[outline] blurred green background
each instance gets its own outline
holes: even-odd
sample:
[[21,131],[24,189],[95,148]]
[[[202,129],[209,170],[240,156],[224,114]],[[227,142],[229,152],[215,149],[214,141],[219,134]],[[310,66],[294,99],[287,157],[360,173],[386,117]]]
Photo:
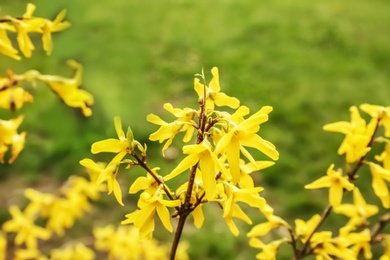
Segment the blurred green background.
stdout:
[[[77,161],[90,156],[90,145],[95,141],[115,136],[113,121],[115,115],[121,116],[124,126],[130,125],[137,139],[147,143],[153,158],[148,159],[152,166],[162,166],[162,173],[167,173],[174,167],[175,161],[166,162],[159,158],[161,145],[148,142],[148,135],[157,128],[145,121],[148,113],[162,114],[162,103],[171,102],[175,107],[196,106],[197,98],[193,89],[193,76],[204,68],[209,80],[212,66],[219,66],[222,90],[229,95],[237,97],[254,112],[266,104],[274,107],[269,120],[261,129],[261,135],[275,144],[280,153],[280,159],[276,165],[259,174],[258,181],[266,190],[262,193],[276,210],[277,214],[289,219],[304,218],[323,209],[326,191],[304,191],[303,186],[324,174],[329,165],[334,161],[338,167],[343,167],[343,159],[335,153],[342,139],[341,135],[324,132],[321,127],[327,123],[349,119],[349,107],[363,103],[390,106],[390,2],[385,0],[315,0],[269,0],[259,1],[205,0],[191,1],[183,0],[139,1],[127,0],[105,1],[60,1],[42,0],[30,1],[38,6],[35,15],[52,18],[65,7],[68,11],[67,19],[73,24],[69,29],[53,36],[54,46],[53,54],[47,58],[41,47],[39,36],[35,37],[36,47],[33,57],[19,62],[0,56],[0,74],[10,68],[18,74],[32,68],[47,74],[58,74],[71,77],[74,73],[64,64],[67,59],[75,59],[84,65],[84,88],[95,96],[94,115],[85,119],[78,110],[67,107],[42,84],[33,90],[35,101],[19,111],[26,115],[22,128],[28,131],[26,147],[15,164],[11,166],[5,165],[0,168],[1,176],[6,182],[23,175],[31,185],[37,185],[44,179],[64,180],[70,175],[84,171]],[[184,237],[191,242],[191,259],[253,259],[256,251],[248,247],[245,236],[248,226],[243,225],[240,237],[235,239],[221,221],[220,210],[211,206],[203,231],[196,233],[190,223]],[[0,17],[9,14],[17,16],[24,12],[27,1],[1,0]],[[97,218],[109,207],[119,213],[111,219],[119,222],[127,211],[117,206],[113,200],[107,200],[100,205],[100,213],[90,217]],[[124,190],[141,170],[124,173],[123,182]],[[365,168],[360,174],[368,189],[370,179]],[[256,224],[263,220],[261,215],[253,211],[252,218]],[[290,248],[284,246],[280,258],[290,254]],[[164,233],[155,235],[169,241],[173,236]],[[332,215],[327,224],[331,226],[338,218]],[[12,114],[0,111],[1,118],[9,118]],[[135,198],[127,198],[129,204]],[[375,197],[371,203],[379,203]]]

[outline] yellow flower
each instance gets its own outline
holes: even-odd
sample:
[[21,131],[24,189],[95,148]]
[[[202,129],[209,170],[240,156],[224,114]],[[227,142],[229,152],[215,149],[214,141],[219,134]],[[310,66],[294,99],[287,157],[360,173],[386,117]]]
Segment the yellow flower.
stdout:
[[256,259],[265,260],[275,260],[277,251],[282,243],[286,241],[284,240],[276,240],[271,242],[267,244],[265,244],[260,240],[256,238],[251,238],[249,242],[250,247],[259,248],[263,251],[256,255]]
[[108,194],[111,194],[113,191],[115,197],[119,204],[123,206],[124,205],[122,201],[122,192],[119,184],[117,180],[116,179],[117,174],[119,165],[119,162],[115,160],[115,158],[106,166],[108,167],[103,167],[92,160],[90,159],[84,159],[80,161],[80,164],[88,169],[92,170],[93,171],[99,172],[99,176],[97,179],[96,184],[99,185],[104,182],[106,181],[107,182]]
[[35,248],[29,248],[27,249],[16,249],[14,253],[14,260],[28,260],[32,259],[37,260],[47,260],[49,259],[45,256],[40,254],[42,253],[37,249]]
[[306,243],[306,242],[308,238],[314,230],[320,221],[321,220],[321,216],[317,214],[311,218],[311,219],[306,222],[300,219],[296,219],[295,221],[296,231],[297,236],[301,239],[302,243]]
[[262,223],[258,224],[251,229],[249,233],[247,233],[247,236],[250,237],[263,236],[270,232],[273,228],[274,229],[285,226],[284,227],[290,228],[289,224],[281,218],[272,214],[273,215],[266,215],[267,221],[267,222]]
[[175,108],[169,103],[165,103],[163,108],[175,116],[178,119],[171,123],[167,123],[158,116],[150,113],[147,117],[147,121],[160,126],[158,130],[150,135],[149,139],[152,141],[158,141],[161,143],[167,140],[162,149],[163,156],[165,156],[164,152],[171,144],[174,138],[177,134],[181,132],[186,132],[183,138],[183,142],[187,143],[192,139],[196,123],[195,124],[194,119],[197,115],[199,113],[195,110],[188,108],[181,109]]
[[216,194],[216,181],[215,177],[218,172],[223,172],[225,171],[224,167],[218,159],[215,153],[211,152],[211,144],[205,139],[202,143],[193,145],[187,145],[183,147],[183,154],[190,154],[182,160],[172,172],[164,177],[166,181],[174,178],[186,170],[191,168],[199,162],[199,167],[202,175],[202,179],[203,187],[205,191],[207,200],[211,201],[215,198]]
[[26,58],[30,58],[33,50],[34,50],[34,46],[28,34],[30,32],[41,32],[41,28],[45,20],[37,18],[33,18],[32,15],[35,10],[35,5],[28,3],[27,6],[27,11],[23,14],[22,19],[18,19],[8,16],[5,17],[12,21],[14,29],[17,33],[17,41],[20,49]]
[[66,248],[55,249],[51,250],[51,260],[64,260],[81,259],[90,260],[95,259],[95,252],[81,243],[77,243],[77,244],[65,247]]
[[20,60],[22,58],[16,54],[18,54],[18,51],[13,47],[12,43],[9,38],[7,34],[6,29],[7,28],[4,24],[0,23],[0,53],[10,57],[16,60]]
[[382,141],[386,142],[385,148],[383,152],[380,155],[376,155],[375,158],[378,162],[379,161],[383,163],[383,168],[390,170],[390,140],[382,138],[378,138],[378,141]]
[[235,109],[235,108],[239,107],[240,101],[236,98],[227,96],[226,94],[220,91],[221,89],[219,81],[219,72],[217,67],[213,67],[211,70],[213,77],[209,83],[208,87],[201,84],[199,79],[197,78],[194,79],[194,88],[197,93],[199,97],[203,98],[206,91],[206,99],[205,101],[206,105],[205,107],[206,111],[214,111],[214,104],[218,106],[228,106]]
[[23,107],[24,103],[31,102],[33,101],[33,96],[31,96],[31,94],[20,87],[11,87],[13,88],[8,88],[2,91],[0,91],[0,107],[14,111],[19,109]]
[[[130,195],[131,194],[134,194],[140,191],[141,190],[145,190],[150,193],[155,191],[158,187],[159,185],[157,181],[155,180],[151,174],[147,173],[147,176],[141,176],[136,179],[131,186],[129,190]],[[157,176],[162,179],[162,177],[161,176],[157,174],[157,170],[161,169],[158,167],[152,169],[153,173]]]
[[69,60],[67,63],[69,67],[70,67],[76,70],[75,74],[73,78],[66,78],[58,76],[46,75],[38,75],[37,78],[48,84],[53,91],[65,102],[65,104],[71,107],[80,107],[85,117],[86,116],[92,116],[92,111],[89,107],[94,104],[93,96],[88,92],[80,88],[81,84],[82,70],[82,65],[73,60]]
[[381,199],[383,207],[388,208],[390,208],[390,196],[388,187],[385,181],[385,180],[390,181],[390,170],[386,169],[385,169],[379,165],[371,162],[368,162],[371,171],[372,177],[372,185],[374,192],[375,193],[377,197]]
[[118,161],[122,160],[124,156],[132,150],[130,142],[126,136],[122,128],[122,125],[120,117],[116,116],[114,119],[114,123],[116,132],[117,133],[118,139],[111,138],[104,140],[96,142],[92,145],[91,152],[94,154],[104,152],[118,153],[114,160]]
[[15,119],[7,120],[0,120],[0,162],[4,164],[4,155],[7,150],[9,145],[12,145],[11,157],[8,162],[13,163],[23,149],[24,147],[26,132],[23,132],[19,134],[17,133],[17,129],[23,121],[24,116],[21,115]]
[[372,136],[375,130],[377,121],[374,117],[367,126],[365,119],[361,118],[361,117],[357,107],[353,106],[350,108],[351,116],[351,122],[345,122],[345,121],[328,124],[322,128],[327,131],[338,132],[346,135],[341,145],[338,150],[339,155],[346,154],[346,160],[349,164],[357,161],[361,158],[366,155],[371,148],[368,146]]
[[368,224],[367,221],[368,218],[376,214],[379,210],[377,206],[373,205],[368,205],[361,194],[358,188],[356,186],[353,191],[353,196],[354,204],[343,204],[338,206],[334,208],[334,213],[342,214],[348,216],[350,220],[345,227],[347,227],[346,229],[344,228],[341,229],[341,233],[344,233],[344,231],[348,231],[353,229],[357,226],[364,226]]
[[142,237],[150,237],[154,229],[154,218],[156,211],[161,221],[164,226],[168,231],[172,232],[173,230],[170,219],[171,219],[169,212],[167,207],[177,207],[181,205],[180,200],[174,200],[170,201],[163,198],[163,192],[159,189],[152,195],[147,192],[142,193],[138,202],[138,206],[140,209],[132,213],[126,215],[127,219],[121,222],[123,224],[127,224],[134,223],[134,226],[139,229],[140,235]]
[[45,21],[41,28],[42,30],[42,35],[43,49],[46,51],[47,55],[50,55],[52,51],[52,44],[51,33],[61,31],[69,27],[70,23],[66,21],[63,21],[65,17],[66,13],[66,10],[62,10],[56,17],[53,21],[52,21],[45,19]]
[[0,231],[0,259],[2,260],[6,259],[7,241],[3,232]]
[[24,213],[20,211],[20,209],[16,206],[12,206],[9,208],[10,214],[11,212],[12,219],[5,222],[2,227],[3,231],[8,232],[12,232],[17,233],[15,239],[15,243],[18,245],[26,244],[27,248],[32,249],[37,248],[37,239],[48,240],[51,236],[51,232],[44,228],[35,225],[32,216]]
[[386,137],[390,137],[390,107],[386,107],[375,105],[365,104],[360,105],[360,109],[367,113],[372,117],[378,119],[380,119],[379,124],[384,126],[385,130],[385,135]]
[[249,205],[249,206],[261,209],[266,203],[264,198],[260,197],[258,193],[264,189],[259,187],[239,189],[239,188],[224,181],[225,190],[226,194],[223,194],[223,200],[222,204],[224,213],[223,212],[223,216],[230,229],[236,237],[239,233],[239,232],[235,224],[232,220],[233,217],[242,219],[244,221],[249,224],[253,224],[252,223],[251,219],[245,214],[237,203],[238,202],[243,202]]
[[245,120],[235,125],[230,125],[228,132],[224,135],[222,137],[217,144],[215,149],[216,153],[222,154],[226,154],[232,178],[232,183],[235,184],[240,180],[240,151],[253,163],[255,163],[254,159],[244,147],[251,147],[256,149],[268,156],[274,160],[278,160],[279,154],[275,148],[275,146],[269,142],[263,139],[259,135],[255,134],[260,130],[260,125],[268,120],[268,114],[272,111],[272,107],[264,107]]
[[386,235],[384,239],[384,243],[383,243],[385,247],[385,251],[383,255],[381,256],[379,260],[390,260],[390,235]]
[[305,185],[305,189],[316,189],[320,188],[329,187],[329,199],[330,205],[334,207],[339,206],[342,200],[343,193],[343,189],[351,191],[355,186],[349,181],[347,177],[343,176],[340,168],[337,172],[333,169],[335,164],[333,164],[327,169],[327,176],[324,176],[317,180],[309,184]]

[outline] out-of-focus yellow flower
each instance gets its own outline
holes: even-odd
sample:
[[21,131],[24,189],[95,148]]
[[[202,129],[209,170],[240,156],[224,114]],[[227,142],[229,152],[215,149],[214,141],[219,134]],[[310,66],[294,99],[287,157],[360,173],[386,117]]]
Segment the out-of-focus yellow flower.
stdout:
[[[36,8],[35,4],[28,3],[26,11],[21,18],[14,18],[10,16],[6,16],[5,19],[8,19],[12,24],[12,26],[8,25],[3,25],[3,29],[17,32],[17,39],[19,47],[25,57],[31,57],[34,46],[28,34],[32,32],[42,34],[43,47],[47,54],[50,55],[52,50],[52,44],[51,33],[61,31],[69,27],[71,23],[64,21],[66,10],[61,11],[53,21],[43,18],[38,17],[34,17],[33,14]],[[13,48],[7,40],[7,37],[1,37],[4,38],[5,45],[3,53],[16,59],[21,59],[16,55],[17,51],[12,50]]]
[[63,248],[59,249],[55,249],[51,250],[51,260],[73,260],[77,259],[90,260],[95,259],[95,252],[81,243],[77,243],[77,244]]
[[19,134],[17,133],[17,129],[23,121],[23,115],[21,115],[15,119],[7,120],[0,120],[0,162],[4,164],[4,155],[7,150],[9,145],[12,145],[11,157],[8,162],[10,163],[14,162],[24,147],[26,132],[23,132]]
[[338,206],[334,208],[334,212],[340,214],[346,215],[350,218],[349,222],[342,228],[340,233],[348,233],[352,230],[357,226],[366,226],[368,223],[368,218],[376,214],[379,210],[377,206],[373,205],[368,205],[361,194],[358,188],[356,186],[353,192],[353,196],[354,204],[343,204]]
[[183,138],[183,142],[188,142],[192,139],[195,128],[194,127],[195,124],[194,119],[198,113],[196,110],[188,108],[181,109],[175,108],[169,103],[165,103],[163,107],[177,118],[174,122],[168,123],[163,120],[158,116],[150,113],[147,117],[147,121],[160,126],[158,130],[150,135],[149,139],[152,141],[158,141],[161,143],[167,140],[162,149],[163,156],[165,156],[164,152],[171,144],[174,138],[177,134],[181,132],[186,132]]
[[383,207],[388,208],[390,208],[390,195],[388,187],[385,180],[390,181],[390,170],[386,169],[385,169],[381,166],[372,162],[368,162],[371,171],[372,177],[372,185],[374,192],[378,198],[380,198],[382,202]]
[[379,119],[379,125],[383,125],[385,129],[385,135],[386,137],[390,137],[390,107],[386,107],[375,105],[366,104],[362,104],[360,107],[361,110],[367,113],[372,117],[376,119]]
[[262,223],[258,224],[251,229],[247,234],[248,237],[252,237],[263,236],[270,232],[273,228],[274,229],[281,227],[285,227],[290,228],[289,224],[286,221],[279,217],[272,214],[273,215],[266,216],[267,220],[267,222]]
[[170,220],[171,218],[167,207],[177,207],[181,205],[180,200],[174,200],[170,201],[164,199],[163,194],[164,192],[159,189],[152,195],[147,192],[143,192],[140,196],[140,198],[138,201],[138,206],[140,209],[132,213],[126,215],[127,219],[121,222],[123,224],[127,224],[134,223],[134,226],[139,229],[140,235],[142,237],[150,237],[154,229],[154,217],[157,211],[158,215],[165,228],[172,233],[173,229]]
[[92,111],[89,107],[94,104],[93,96],[88,92],[80,88],[81,84],[82,70],[82,65],[73,60],[69,60],[67,63],[69,67],[70,67],[76,70],[75,74],[73,78],[65,78],[60,76],[46,75],[37,75],[37,79],[41,80],[50,86],[50,87],[65,103],[67,105],[71,107],[80,107],[85,117],[86,116],[92,116]]
[[220,91],[221,89],[219,81],[219,71],[217,67],[213,67],[211,70],[213,77],[209,83],[209,86],[204,86],[197,77],[194,80],[194,88],[200,98],[204,98],[204,93],[206,92],[205,108],[207,114],[207,111],[214,111],[214,105],[221,106],[228,106],[232,108],[238,108],[240,103],[237,98],[227,96],[226,94]]
[[385,148],[383,152],[379,155],[376,155],[375,158],[378,161],[383,163],[383,168],[390,170],[390,140],[388,139],[382,138],[378,138],[378,141],[383,141],[387,144],[385,144]]
[[317,180],[309,184],[305,185],[305,189],[315,189],[327,187],[329,188],[329,201],[331,206],[335,207],[340,205],[342,200],[343,193],[343,189],[351,191],[355,186],[349,181],[347,177],[342,175],[341,169],[336,171],[332,168],[334,168],[334,163],[327,169],[327,176],[324,176]]
[[381,256],[379,260],[390,260],[390,235],[386,235],[383,241],[384,241],[385,250],[383,255]]
[[265,244],[260,240],[256,238],[251,238],[248,244],[252,247],[261,249],[263,251],[256,255],[256,259],[263,260],[276,260],[276,255],[277,251],[282,243],[286,241],[284,240],[276,240],[271,242],[267,244]]
[[203,187],[206,194],[206,198],[210,201],[214,199],[216,195],[216,181],[215,177],[218,172],[224,172],[225,168],[218,159],[215,153],[211,151],[212,148],[210,143],[205,139],[199,144],[191,145],[187,145],[183,147],[183,154],[190,154],[182,160],[171,173],[165,176],[164,180],[169,180],[175,177],[180,174],[186,170],[191,168],[199,162],[199,167],[201,172]]
[[[133,260],[144,259],[153,260],[168,259],[168,255],[170,251],[169,245],[163,245],[154,239],[146,239],[140,238],[138,229],[133,226],[120,226],[116,228],[112,225],[98,228],[94,228],[93,232],[95,239],[95,248],[100,251],[107,252],[108,254],[108,259],[120,259]],[[188,258],[186,251],[188,244],[184,242],[179,244],[176,260],[187,260]]]
[[310,219],[306,222],[300,219],[296,219],[295,221],[296,231],[296,235],[301,239],[302,243],[306,243],[307,240],[316,227],[320,221],[321,220],[321,216],[317,214],[316,214]]
[[20,87],[11,87],[13,88],[8,88],[2,91],[0,91],[0,107],[5,109],[12,110],[17,110],[23,107],[24,103],[31,102],[33,101],[33,96],[22,88]]
[[18,19],[8,16],[5,17],[10,20],[13,24],[14,29],[17,33],[17,39],[19,48],[26,58],[30,58],[33,50],[34,50],[34,46],[28,34],[28,33],[33,32],[41,32],[41,28],[44,23],[44,19],[37,19],[32,17],[32,15],[35,10],[35,5],[28,3],[27,6],[27,11],[23,14],[22,19]]
[[241,151],[253,164],[255,161],[248,151],[243,146],[250,147],[257,149],[274,160],[278,160],[279,154],[273,144],[261,138],[257,133],[260,129],[260,125],[268,120],[268,114],[272,111],[272,107],[264,107],[245,120],[235,125],[229,125],[227,133],[221,137],[217,144],[215,149],[216,153],[226,154],[229,165],[231,176],[232,174],[232,183],[235,184],[240,180],[240,153]]
[[27,249],[19,249],[15,250],[14,255],[14,260],[28,260],[32,259],[37,260],[47,260],[49,259],[45,256],[40,254],[42,253],[37,249],[35,248],[29,248]]
[[47,55],[50,55],[52,51],[53,46],[52,42],[51,33],[61,31],[69,27],[70,23],[66,21],[64,21],[66,13],[66,10],[62,10],[56,17],[53,21],[47,20],[49,19],[44,19],[44,23],[41,28],[42,30],[42,35],[43,49],[46,51]]
[[351,118],[351,122],[345,122],[345,121],[328,124],[322,128],[327,131],[338,132],[346,135],[341,145],[338,150],[339,155],[346,154],[346,160],[349,164],[357,161],[367,154],[367,153],[372,148],[368,147],[368,146],[376,127],[377,119],[375,118],[372,119],[369,124],[366,124],[366,121],[361,117],[357,107],[353,106],[350,108]]
[[88,169],[93,170],[91,171],[99,172],[99,176],[97,179],[96,184],[99,185],[102,183],[106,181],[107,182],[108,194],[110,194],[114,191],[114,195],[119,204],[123,206],[124,205],[122,201],[122,192],[119,184],[116,178],[118,172],[119,162],[115,160],[113,160],[105,167],[104,167],[100,164],[97,163],[92,160],[87,158],[80,161],[80,164]]
[[7,247],[7,241],[5,237],[3,232],[0,232],[0,260],[4,260],[6,259]]
[[9,209],[12,219],[5,222],[2,227],[3,231],[8,232],[12,232],[16,233],[15,244],[19,245],[26,244],[27,248],[32,249],[37,249],[37,239],[48,240],[51,236],[51,232],[44,228],[35,225],[32,216],[26,214],[20,211],[20,209],[16,206],[11,206]]
[[13,47],[12,43],[9,38],[6,31],[7,26],[1,23],[0,24],[0,54],[3,54],[12,58],[16,60],[20,60],[22,58],[18,55],[18,51]]

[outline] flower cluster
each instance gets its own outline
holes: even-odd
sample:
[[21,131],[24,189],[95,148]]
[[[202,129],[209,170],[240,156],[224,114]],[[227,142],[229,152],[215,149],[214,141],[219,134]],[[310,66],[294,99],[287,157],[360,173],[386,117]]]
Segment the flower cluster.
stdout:
[[21,58],[18,54],[18,50],[14,48],[12,42],[8,36],[8,32],[15,33],[17,34],[17,42],[20,50],[26,58],[31,57],[34,46],[29,36],[29,33],[37,33],[42,34],[42,40],[43,48],[49,56],[52,51],[52,40],[51,33],[61,31],[69,27],[70,23],[64,20],[66,14],[66,10],[61,11],[53,21],[45,18],[37,17],[33,16],[36,6],[28,2],[26,12],[20,17],[5,16],[4,18],[0,18],[0,53],[8,56],[19,61]]
[[[261,249],[261,252],[257,255],[257,259],[276,259],[277,251],[282,243],[287,243],[292,245],[295,259],[301,259],[309,255],[315,255],[317,259],[331,259],[335,258],[350,259],[357,259],[362,256],[366,259],[373,259],[371,245],[381,242],[385,247],[385,251],[380,259],[385,260],[390,258],[388,237],[383,229],[390,220],[390,213],[385,213],[375,225],[370,225],[369,218],[381,212],[378,206],[368,204],[358,187],[354,182],[358,177],[356,172],[365,165],[369,166],[372,178],[372,187],[375,194],[382,203],[384,209],[390,209],[390,197],[387,183],[390,179],[390,161],[389,157],[390,147],[390,126],[389,122],[390,107],[382,107],[374,105],[364,104],[359,108],[371,116],[368,123],[360,114],[359,109],[354,106],[350,108],[351,116],[351,122],[343,121],[329,124],[324,126],[324,130],[341,133],[346,136],[337,152],[341,155],[345,155],[346,169],[334,169],[335,165],[331,164],[324,176],[305,186],[306,189],[329,188],[329,205],[321,215],[316,214],[307,221],[295,219],[295,231],[280,218],[267,218],[268,222],[257,225],[248,233],[251,246]],[[319,228],[332,211],[337,214],[345,215],[349,219],[344,226],[339,227],[337,236],[331,231],[323,231]],[[286,228],[291,237],[284,237],[266,244],[258,238],[267,234],[272,230],[281,227]],[[368,155],[375,143],[385,143],[384,151],[370,159]],[[352,203],[343,203],[343,193],[350,191],[354,194]],[[384,136],[378,136],[380,126],[384,126]]]
[[[45,193],[29,188],[25,190],[25,195],[30,201],[23,211],[18,206],[11,206],[9,209],[12,219],[5,222],[2,226],[3,232],[7,234],[15,233],[14,242],[17,247],[14,253],[15,259],[46,259],[39,249],[38,244],[38,240],[47,240],[51,238],[54,233],[60,236],[64,236],[66,228],[71,228],[74,224],[76,219],[84,217],[85,212],[91,208],[90,200],[97,200],[100,196],[100,192],[105,189],[82,177],[75,176],[71,176],[67,182],[57,190],[56,194],[50,193]],[[75,247],[66,249],[68,254],[82,255],[91,250],[80,245]],[[52,252],[52,259],[65,259],[53,256],[59,254],[59,249]],[[6,246],[0,246],[0,255],[5,255],[6,251]],[[6,240],[4,234],[0,240],[0,244],[6,244]],[[37,223],[47,223],[43,227]],[[91,180],[94,180],[94,176],[91,176]],[[93,259],[91,258],[82,258],[85,259]]]
[[[52,75],[46,75],[34,70],[29,70],[22,74],[15,74],[12,70],[8,70],[6,74],[0,77],[0,108],[13,111],[21,109],[27,103],[33,102],[33,95],[26,88],[25,82],[31,82],[33,86],[37,86],[36,81],[40,81],[44,83],[61,99],[70,107],[81,108],[82,112],[85,116],[91,116],[92,114],[90,107],[94,103],[93,96],[88,92],[80,88],[82,81],[82,65],[73,60],[68,60],[68,66],[75,70],[75,74],[73,78],[69,78]],[[43,18],[32,16],[35,9],[34,4],[28,3],[26,12],[20,17],[16,17],[6,16],[0,19],[0,53],[10,57],[19,60],[21,59],[8,36],[7,32],[13,32],[17,33],[17,40],[20,49],[25,57],[31,57],[34,46],[29,37],[29,33],[42,33],[43,48],[49,56],[52,49],[52,41],[51,34],[65,29],[71,25],[65,19],[66,10],[61,11],[53,21]],[[18,133],[17,129],[23,121],[23,116],[21,115],[15,119],[5,120],[0,119],[0,162],[4,164],[4,156],[7,151],[12,145],[11,156],[7,162],[13,163],[23,149],[26,135],[26,132]]]
[[[138,165],[146,170],[146,175],[138,178],[130,188],[129,193],[137,193],[141,191],[138,201],[138,209],[126,215],[126,219],[122,224],[133,224],[141,237],[151,238],[155,227],[154,219],[157,214],[165,228],[172,232],[171,216],[180,218],[176,236],[181,237],[181,227],[189,214],[193,216],[195,226],[201,228],[204,218],[202,207],[206,202],[214,202],[221,206],[223,218],[234,235],[238,235],[239,231],[234,220],[239,219],[251,225],[251,220],[241,207],[242,203],[258,209],[270,219],[278,219],[272,213],[272,209],[260,194],[263,188],[255,186],[252,173],[272,166],[279,156],[278,152],[272,143],[264,139],[259,135],[260,125],[268,121],[268,116],[273,107],[265,106],[250,115],[250,108],[241,105],[238,99],[227,95],[221,91],[218,67],[211,70],[212,78],[207,85],[203,72],[194,79],[194,89],[198,96],[199,108],[177,108],[169,103],[164,104],[163,108],[173,116],[173,121],[167,121],[154,114],[147,115],[147,120],[160,127],[150,135],[150,140],[165,143],[162,149],[163,156],[176,136],[183,133],[183,143],[194,142],[183,146],[182,151],[185,156],[174,169],[165,174],[161,175],[157,172],[159,168],[151,168],[146,162],[147,148],[134,139],[133,134],[129,127],[126,136],[122,128],[121,121],[117,116],[114,121],[118,139],[111,138],[93,143],[91,153],[110,152],[116,154],[106,167],[99,167],[92,159],[84,159],[80,162],[83,166],[100,172],[98,183],[106,181],[109,188],[109,192],[113,191],[118,202],[122,205],[122,191],[116,180],[120,164],[126,164],[128,169]],[[177,184],[177,177],[186,171],[189,177],[174,190],[168,183]],[[256,160],[252,155],[252,150],[257,150],[273,160]],[[216,109],[219,107],[229,107],[233,112]],[[170,208],[174,209],[173,213],[169,213]],[[288,224],[282,221],[280,225]]]
[[[154,239],[143,239],[139,238],[138,229],[132,226],[120,226],[116,228],[112,225],[108,225],[103,227],[94,228],[93,233],[96,240],[95,241],[94,245],[96,249],[102,252],[107,252],[108,255],[108,259],[115,259],[132,260],[145,259],[152,260],[167,259],[169,254],[169,246],[166,244],[162,244]],[[178,250],[176,260],[185,260],[189,259],[186,253],[187,246],[184,242]]]

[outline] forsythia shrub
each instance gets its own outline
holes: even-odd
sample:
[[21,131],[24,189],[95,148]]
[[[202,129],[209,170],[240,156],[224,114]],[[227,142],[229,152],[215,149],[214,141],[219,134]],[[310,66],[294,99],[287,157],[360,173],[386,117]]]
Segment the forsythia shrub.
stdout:
[[[306,189],[329,188],[329,204],[320,215],[316,214],[307,220],[296,219],[293,224],[274,214],[274,210],[259,193],[265,189],[256,184],[252,176],[261,170],[274,165],[280,156],[276,148],[271,142],[262,138],[259,132],[262,124],[266,123],[273,108],[265,105],[253,113],[236,98],[231,97],[221,91],[218,67],[211,68],[212,79],[208,82],[203,71],[195,76],[194,85],[198,107],[175,108],[170,102],[162,105],[172,118],[165,120],[154,114],[149,114],[147,120],[159,128],[148,137],[152,141],[163,142],[162,157],[172,144],[176,135],[182,136],[184,158],[170,171],[148,164],[147,145],[139,143],[130,128],[124,131],[119,117],[113,118],[117,137],[95,142],[90,150],[93,154],[105,152],[114,154],[112,160],[106,163],[96,162],[88,157],[79,162],[88,170],[89,178],[73,176],[54,194],[43,193],[32,189],[25,189],[25,195],[31,202],[22,210],[16,206],[9,207],[12,219],[3,223],[0,239],[0,254],[5,258],[8,241],[13,238],[16,248],[13,254],[15,259],[95,259],[97,251],[107,252],[109,259],[166,259],[187,259],[186,249],[189,245],[185,242],[179,243],[187,219],[191,214],[195,227],[201,228],[204,221],[203,209],[206,203],[215,203],[220,206],[222,216],[234,236],[240,234],[235,222],[238,218],[252,226],[252,220],[241,207],[243,203],[257,209],[266,218],[266,222],[254,225],[248,234],[249,246],[260,249],[256,259],[276,259],[278,250],[282,244],[291,245],[292,258],[298,260],[312,255],[317,259],[373,259],[371,245],[380,243],[385,248],[380,260],[390,259],[390,235],[383,231],[390,218],[390,197],[388,187],[390,177],[390,107],[363,104],[358,108],[354,106],[350,108],[351,120],[333,123],[324,126],[324,130],[341,133],[346,135],[338,151],[338,155],[345,155],[345,168],[340,168],[331,163],[324,176],[306,185]],[[77,218],[81,218],[91,206],[90,201],[98,199],[102,190],[113,193],[118,203],[123,206],[121,187],[116,179],[121,170],[131,170],[140,166],[145,174],[133,182],[128,192],[136,197],[138,208],[126,215],[121,226],[96,227],[93,231],[95,239],[94,246],[78,243],[52,250],[48,255],[40,251],[38,240],[49,240],[54,235],[63,236],[66,228],[71,228]],[[23,81],[43,81],[71,107],[80,107],[85,116],[90,116],[93,99],[89,93],[79,88],[81,81],[81,65],[72,60],[68,64],[77,71],[73,79],[41,74],[36,71],[28,71],[20,75],[10,72],[0,79],[0,106],[14,111],[32,100],[32,96],[18,84]],[[6,17],[0,20],[0,52],[15,59],[20,59],[6,32],[16,32],[19,48],[27,58],[34,48],[28,36],[30,32],[42,33],[44,49],[49,53],[51,49],[51,33],[64,29],[70,25],[64,21],[65,11],[61,12],[54,21],[33,17],[34,5],[28,4],[26,13],[20,18]],[[15,119],[0,121],[0,158],[2,162],[8,146],[12,145],[10,164],[14,161],[23,148],[26,132],[16,133],[24,117],[20,116]],[[173,232],[172,218],[178,219],[171,249],[153,239],[156,216],[168,231]],[[372,175],[372,189],[380,203],[368,204],[356,181],[358,172]],[[331,212],[344,215],[349,219],[340,225],[337,234],[320,228]],[[277,228],[286,232],[277,232],[282,237],[272,241],[260,239]],[[254,149],[260,152],[271,160],[257,160],[253,154]],[[352,192],[352,201],[345,203],[343,197],[346,192]],[[385,213],[372,223],[368,219],[380,213],[380,207]],[[368,122],[360,116],[360,111],[367,113],[371,118]],[[14,237],[8,235],[15,232]]]

